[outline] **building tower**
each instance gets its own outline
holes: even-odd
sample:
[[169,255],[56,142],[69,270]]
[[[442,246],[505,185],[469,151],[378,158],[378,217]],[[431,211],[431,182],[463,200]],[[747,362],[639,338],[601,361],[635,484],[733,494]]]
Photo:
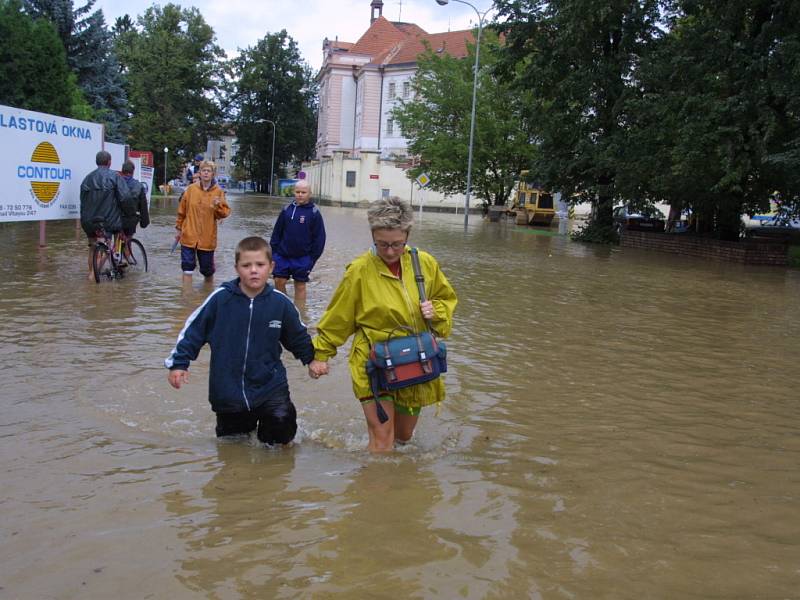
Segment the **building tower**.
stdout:
[[376,20],[382,16],[383,0],[372,0],[371,5],[371,17],[370,24],[374,23]]

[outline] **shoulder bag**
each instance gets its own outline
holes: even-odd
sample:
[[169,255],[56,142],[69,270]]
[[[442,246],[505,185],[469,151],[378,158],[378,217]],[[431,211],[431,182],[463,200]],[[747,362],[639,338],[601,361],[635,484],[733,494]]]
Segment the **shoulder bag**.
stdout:
[[[435,338],[431,330],[430,321],[426,319],[427,329],[420,333],[414,333],[412,328],[404,325],[396,327],[390,334],[387,340],[373,344],[366,365],[366,369],[376,404],[379,421],[383,424],[388,420],[388,416],[378,400],[381,391],[392,391],[433,380],[439,377],[442,372],[447,372],[446,353],[446,345]],[[412,263],[421,301],[425,302],[424,278],[421,271],[417,248],[410,248]],[[399,331],[406,335],[394,335]]]

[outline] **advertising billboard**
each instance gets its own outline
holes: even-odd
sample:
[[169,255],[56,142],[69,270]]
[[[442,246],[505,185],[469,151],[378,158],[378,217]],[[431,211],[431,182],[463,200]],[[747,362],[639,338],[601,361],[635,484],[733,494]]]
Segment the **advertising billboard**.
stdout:
[[78,218],[80,213],[80,185],[85,175],[96,168],[95,155],[103,146],[103,125],[81,121],[0,105],[0,175],[4,188],[0,201],[0,222]]

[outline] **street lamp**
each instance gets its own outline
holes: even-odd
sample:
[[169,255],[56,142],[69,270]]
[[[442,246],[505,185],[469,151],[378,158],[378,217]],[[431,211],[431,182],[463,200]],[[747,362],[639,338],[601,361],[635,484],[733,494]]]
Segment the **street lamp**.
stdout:
[[270,174],[269,189],[268,191],[269,195],[272,195],[272,189],[274,176],[274,171],[275,143],[276,126],[273,120],[265,119],[259,119],[254,122],[259,123],[266,122],[271,124],[273,128],[272,143],[271,163]]
[[[490,10],[488,8],[482,15],[475,6],[464,0],[453,0],[456,2],[469,6],[475,11],[478,18],[478,34],[476,40],[476,52],[474,69],[472,102],[468,157],[468,165],[465,204],[464,224],[465,228],[468,226],[469,206],[471,191],[471,180],[473,153],[473,147],[475,123],[478,79],[480,41],[484,22],[484,19]],[[437,4],[444,6],[448,4],[450,0],[436,0]]]
[[164,168],[165,177],[164,184],[164,193],[165,197],[168,193],[167,174],[167,164],[169,148],[165,146],[163,150],[164,152],[165,163]]

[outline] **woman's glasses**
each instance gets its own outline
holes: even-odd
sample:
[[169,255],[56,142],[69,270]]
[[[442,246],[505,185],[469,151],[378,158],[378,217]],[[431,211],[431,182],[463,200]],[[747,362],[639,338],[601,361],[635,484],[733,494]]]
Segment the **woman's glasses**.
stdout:
[[382,241],[374,241],[376,247],[382,250],[386,250],[390,249],[397,250],[403,249],[406,244],[406,241],[389,243]]

